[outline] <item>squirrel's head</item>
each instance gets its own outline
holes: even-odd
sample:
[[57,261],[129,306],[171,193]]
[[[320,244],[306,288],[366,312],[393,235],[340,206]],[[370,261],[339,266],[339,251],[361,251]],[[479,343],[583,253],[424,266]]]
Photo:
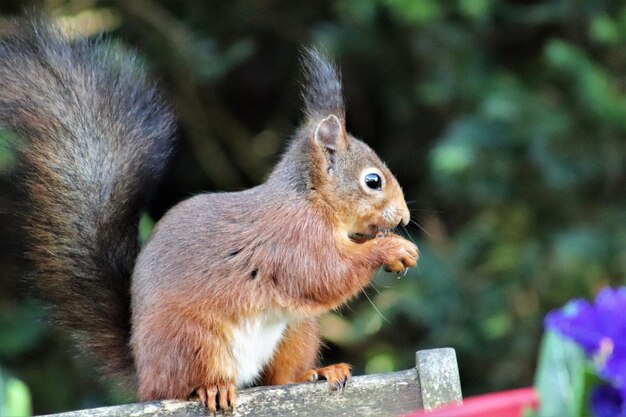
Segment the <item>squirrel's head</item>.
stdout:
[[366,144],[347,133],[342,121],[338,116],[331,114],[321,120],[310,130],[307,138],[309,147],[308,180],[313,192],[329,205],[342,230],[352,239],[358,241],[373,238],[379,232],[401,225],[407,225],[410,219],[410,213],[407,207],[401,187],[390,171],[374,152]]
[[389,170],[374,152],[364,143],[348,134],[345,127],[345,114],[339,74],[334,65],[317,50],[307,50],[304,56],[303,65],[305,69],[306,81],[304,94],[306,122],[301,139],[306,161],[302,161],[308,166],[306,181],[310,190],[330,207],[341,228],[354,240],[364,240],[375,237],[377,232],[408,224],[410,216],[401,187]]

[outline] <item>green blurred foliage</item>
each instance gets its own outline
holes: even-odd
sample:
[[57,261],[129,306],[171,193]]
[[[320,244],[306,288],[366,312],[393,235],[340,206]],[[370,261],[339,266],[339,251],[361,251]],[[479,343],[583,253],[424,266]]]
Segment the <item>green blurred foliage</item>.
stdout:
[[[87,35],[100,30],[138,50],[152,73],[159,79],[179,117],[181,143],[167,179],[141,222],[143,238],[167,208],[193,193],[208,190],[235,190],[258,184],[267,175],[299,118],[298,53],[300,46],[319,44],[337,57],[343,71],[349,131],[366,140],[386,160],[403,185],[416,223],[408,230],[421,248],[421,264],[402,280],[380,272],[366,294],[340,311],[323,316],[322,325],[329,342],[324,361],[350,361],[358,372],[380,372],[412,366],[416,349],[451,346],[457,349],[464,395],[532,385],[544,313],[574,297],[589,297],[603,285],[623,283],[626,272],[626,42],[626,3],[617,0],[545,1],[467,0],[341,0],[312,3],[303,1],[254,1],[144,0],[138,1],[60,0],[32,1],[4,0],[0,6],[0,37],[16,29],[8,19],[35,4],[62,20],[78,23]],[[21,271],[19,231],[14,227],[19,193],[11,179],[14,170],[12,153],[0,147],[0,363],[30,386],[35,413],[80,408],[128,400],[128,396],[98,382],[88,361],[75,359],[67,335],[45,323],[46,313],[18,288]],[[0,144],[9,133],[0,130]]]
[[0,415],[10,417],[24,417],[32,415],[30,395],[28,388],[23,382],[16,378],[4,375],[0,368]]
[[570,417],[591,415],[587,402],[589,397],[591,387],[595,386],[600,379],[594,375],[593,368],[578,345],[548,330],[545,334],[541,343],[535,386],[540,398],[540,408],[534,416],[539,417]]

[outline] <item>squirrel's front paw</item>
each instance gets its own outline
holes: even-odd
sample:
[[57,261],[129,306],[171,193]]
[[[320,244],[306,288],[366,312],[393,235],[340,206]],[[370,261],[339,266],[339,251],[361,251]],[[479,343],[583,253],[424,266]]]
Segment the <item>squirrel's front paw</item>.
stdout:
[[391,272],[399,273],[403,272],[407,269],[416,265],[419,254],[417,246],[413,243],[403,238],[393,235],[395,236],[385,237],[381,238],[381,241],[384,259],[383,266],[386,271]]
[[205,387],[196,388],[195,393],[202,404],[206,406],[210,412],[215,413],[218,409],[223,411],[234,410],[236,406],[236,387],[234,383],[230,382],[225,383],[211,384]]
[[331,388],[337,390],[341,390],[345,388],[351,376],[351,365],[344,363],[330,365],[326,367],[309,370],[303,373],[300,380],[307,381],[316,381],[321,378],[326,379]]

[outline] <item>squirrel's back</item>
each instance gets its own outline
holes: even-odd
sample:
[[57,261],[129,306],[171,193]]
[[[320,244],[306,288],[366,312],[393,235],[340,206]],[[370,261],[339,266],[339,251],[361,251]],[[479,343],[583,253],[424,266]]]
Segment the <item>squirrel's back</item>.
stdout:
[[19,154],[28,204],[25,223],[28,234],[28,257],[33,266],[33,277],[40,295],[56,307],[57,317],[75,331],[79,345],[95,354],[101,361],[105,372],[125,376],[132,375],[133,364],[128,345],[130,330],[130,277],[139,248],[137,228],[141,209],[165,167],[173,145],[173,119],[157,92],[139,68],[134,56],[116,44],[98,40],[69,40],[63,32],[45,22],[37,21],[21,33],[0,44],[0,126],[13,129],[21,139]]

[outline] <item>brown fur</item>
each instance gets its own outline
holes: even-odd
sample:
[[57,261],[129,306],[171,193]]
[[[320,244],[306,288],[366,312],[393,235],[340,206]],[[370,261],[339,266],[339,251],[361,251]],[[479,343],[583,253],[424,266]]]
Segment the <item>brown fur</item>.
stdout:
[[[138,258],[132,286],[133,314],[133,344],[142,398],[186,398],[195,388],[212,385],[217,381],[235,381],[233,358],[227,348],[230,329],[241,319],[272,310],[282,311],[303,319],[288,327],[264,376],[264,381],[270,383],[294,382],[308,367],[313,368],[319,341],[314,320],[317,315],[341,305],[367,285],[375,270],[383,265],[398,272],[415,264],[417,253],[413,244],[393,234],[356,243],[348,237],[358,231],[346,228],[374,224],[378,230],[393,227],[406,216],[404,200],[395,180],[370,149],[352,137],[344,136],[350,145],[343,153],[336,152],[334,171],[343,175],[338,179],[329,173],[328,154],[313,141],[312,128],[305,127],[266,184],[243,192],[200,195],[181,203],[164,216]],[[387,175],[387,188],[378,199],[367,196],[347,176],[357,177],[363,168],[373,165]],[[396,205],[400,214],[386,224],[380,217],[382,206]],[[303,173],[307,187],[294,187],[291,174]],[[368,208],[362,217],[354,219],[355,203]],[[162,374],[173,375],[173,368],[179,372],[179,376],[162,378]],[[321,121],[311,121],[314,128]]]
[[[173,144],[171,116],[130,56],[100,42],[70,42],[55,30],[35,22],[26,34],[0,46],[0,121],[15,129],[25,140],[21,157],[31,209],[26,220],[37,287],[58,309],[59,317],[76,331],[84,347],[98,355],[106,372],[137,379],[140,399],[185,398],[195,394],[211,410],[235,407],[235,387],[256,380],[271,384],[295,382],[324,376],[334,387],[346,383],[351,370],[347,363],[315,368],[320,343],[317,316],[346,302],[367,285],[376,269],[382,266],[398,272],[417,263],[417,247],[387,230],[410,219],[400,186],[387,168],[367,145],[346,133],[340,79],[333,65],[316,51],[308,51],[304,60],[307,77],[305,120],[266,183],[242,192],[198,195],[175,206],[158,223],[144,247],[139,252],[136,233],[140,209],[167,160]],[[372,169],[383,178],[380,190],[365,187],[364,178]]]
[[320,345],[319,326],[316,319],[306,319],[291,325],[287,328],[272,360],[265,370],[262,380],[263,385],[272,385],[287,384],[297,382],[304,382],[310,380],[305,376],[306,372],[316,367],[318,359]]

